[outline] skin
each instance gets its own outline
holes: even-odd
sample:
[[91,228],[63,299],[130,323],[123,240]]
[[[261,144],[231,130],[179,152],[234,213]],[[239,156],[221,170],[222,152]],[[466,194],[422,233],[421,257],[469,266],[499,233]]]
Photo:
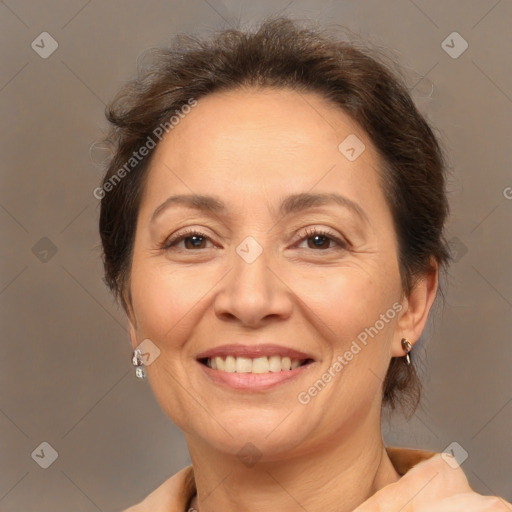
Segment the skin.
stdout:
[[[403,294],[398,264],[398,248],[391,215],[378,177],[379,157],[367,134],[356,123],[317,94],[268,89],[251,89],[212,94],[203,98],[158,145],[152,159],[138,217],[129,287],[131,296],[129,324],[133,348],[149,337],[161,353],[146,369],[155,396],[166,414],[184,431],[193,464],[198,494],[190,504],[202,512],[256,510],[351,511],[384,486],[400,480],[386,453],[381,434],[381,387],[391,358],[405,355],[400,339],[418,340],[437,290],[437,267],[417,281],[410,295]],[[279,344],[309,353],[316,359],[300,377],[264,392],[234,390],[212,383],[194,357],[202,350],[229,343],[255,343],[259,341]],[[364,329],[374,325],[396,303],[402,308],[306,406],[296,398],[318,380]],[[330,204],[282,216],[277,209],[286,195],[303,193],[337,192],[358,205],[367,217],[365,221],[349,209]],[[192,193],[219,196],[228,206],[225,214],[203,212],[181,206],[169,207],[151,224],[152,213],[171,195]],[[196,228],[207,236],[194,245],[189,237],[164,251],[158,243],[186,228]],[[367,147],[355,161],[349,161],[337,147],[350,134],[355,134]],[[262,248],[262,254],[249,264],[235,250],[247,236],[252,236]],[[246,466],[236,454],[249,441],[262,456],[254,466]],[[322,228],[344,242],[340,246],[331,238],[320,238],[320,249],[304,229]]]

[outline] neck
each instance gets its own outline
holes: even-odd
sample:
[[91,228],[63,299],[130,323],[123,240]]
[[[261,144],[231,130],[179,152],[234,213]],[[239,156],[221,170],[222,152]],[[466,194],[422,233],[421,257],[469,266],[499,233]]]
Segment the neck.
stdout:
[[190,507],[199,512],[266,510],[279,510],[283,512],[296,512],[298,508],[313,512],[332,510],[339,512],[350,512],[383,487],[400,479],[389,458],[382,441],[379,424],[378,436],[369,436],[367,430],[362,428],[353,432],[350,437],[337,436],[334,443],[315,446],[311,451],[279,460],[266,461],[262,459],[250,467],[243,465],[236,456],[220,453],[189,438],[187,440],[193,464],[197,493],[190,502]]

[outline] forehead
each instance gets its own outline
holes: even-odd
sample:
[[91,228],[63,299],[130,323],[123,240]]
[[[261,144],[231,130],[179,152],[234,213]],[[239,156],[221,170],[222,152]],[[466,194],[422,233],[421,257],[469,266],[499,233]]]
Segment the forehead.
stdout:
[[[261,89],[239,90],[211,94],[199,99],[197,103],[163,139],[156,148],[150,167],[143,204],[164,200],[170,189],[177,193],[203,193],[216,190],[219,196],[237,190],[239,195],[231,194],[233,202],[242,197],[282,195],[283,186],[296,193],[322,188],[324,192],[342,190],[356,197],[379,194],[378,175],[378,156],[368,136],[357,123],[339,108],[328,102],[317,93],[265,88]],[[347,140],[361,144],[356,150],[364,149],[356,159],[348,159],[342,143]]]
[[220,155],[220,150],[241,156],[245,152],[249,154],[264,147],[266,154],[259,155],[268,159],[278,156],[286,157],[290,151],[294,154],[315,149],[333,154],[337,153],[340,136],[358,133],[361,138],[366,137],[361,128],[344,112],[315,92],[300,92],[287,89],[259,88],[229,91],[211,94],[199,99],[196,107],[182,119],[167,137],[169,145],[174,146],[175,156],[180,156],[179,146],[188,149],[192,145],[210,152],[211,157]]

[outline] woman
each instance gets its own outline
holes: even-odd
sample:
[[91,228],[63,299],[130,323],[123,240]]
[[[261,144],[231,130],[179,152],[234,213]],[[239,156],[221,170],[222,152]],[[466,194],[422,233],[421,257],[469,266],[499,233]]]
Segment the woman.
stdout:
[[207,41],[180,37],[172,48],[160,50],[140,75],[121,90],[108,109],[114,153],[98,195],[101,199],[100,229],[104,253],[105,279],[127,312],[137,376],[147,376],[160,406],[184,432],[192,462],[129,511],[327,510],[332,511],[474,511],[511,509],[503,499],[473,493],[455,458],[423,450],[384,446],[381,433],[382,405],[409,407],[413,413],[421,392],[410,353],[423,330],[438,290],[438,276],[449,256],[442,232],[447,213],[443,157],[431,129],[415,108],[405,88],[387,67],[365,52],[282,18],[265,22],[256,33],[226,31]]

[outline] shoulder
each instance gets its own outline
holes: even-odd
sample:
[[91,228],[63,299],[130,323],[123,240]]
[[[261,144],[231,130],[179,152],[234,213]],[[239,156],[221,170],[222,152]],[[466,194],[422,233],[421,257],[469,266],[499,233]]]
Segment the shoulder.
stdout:
[[195,484],[192,465],[189,465],[178,472],[164,482],[139,503],[124,510],[121,512],[170,512],[175,510],[180,512],[184,510],[195,491]]

